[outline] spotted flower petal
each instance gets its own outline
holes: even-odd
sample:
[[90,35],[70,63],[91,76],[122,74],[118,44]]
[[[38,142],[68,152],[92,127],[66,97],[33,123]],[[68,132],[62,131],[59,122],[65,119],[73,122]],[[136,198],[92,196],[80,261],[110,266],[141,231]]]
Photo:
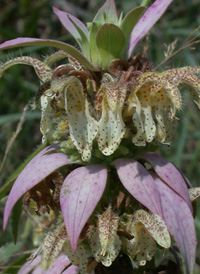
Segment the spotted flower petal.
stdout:
[[195,230],[194,221],[191,211],[184,199],[182,198],[162,181],[160,178],[156,177],[154,179],[158,187],[160,193],[163,212],[163,218],[171,234],[174,238],[182,254],[184,261],[187,274],[193,273],[195,261],[196,253],[196,248],[197,242]]
[[[176,83],[170,82],[168,81],[167,77],[165,78],[162,73],[154,72],[146,72],[139,77],[134,92],[139,92],[142,86],[146,86],[147,89],[151,88],[151,85],[155,83],[157,83],[159,84],[159,88],[157,90],[153,90],[151,91],[155,93],[156,91],[158,92],[161,88],[161,87],[165,90],[166,94],[173,104],[176,109],[180,109],[181,107],[181,96]],[[143,95],[146,101],[147,97]]]
[[125,125],[122,118],[122,109],[118,108],[117,108],[113,111],[108,107],[106,99],[104,98],[103,102],[101,119],[99,121],[99,126],[98,137],[97,135],[99,149],[101,150],[104,155],[108,156],[112,154],[118,147],[125,133]]
[[98,217],[98,225],[97,229],[94,230],[89,240],[93,255],[98,262],[100,262],[107,267],[111,265],[118,255],[121,248],[121,241],[117,233],[119,222],[119,217],[112,212],[111,206],[109,206],[107,210],[100,215]]
[[195,99],[195,103],[197,104],[198,108],[200,108],[200,79],[196,76],[193,74],[199,74],[200,72],[200,71],[199,67],[193,67],[187,66],[189,67],[183,67],[178,69],[174,69],[168,70],[162,73],[162,75],[166,77],[166,79],[175,84],[178,86],[180,84],[184,84],[190,90],[193,95]]
[[132,226],[134,226],[136,223],[141,222],[151,235],[157,243],[161,246],[165,248],[169,248],[171,244],[171,241],[169,233],[167,227],[164,222],[159,215],[149,213],[143,210],[137,210],[134,215],[133,220]]
[[109,206],[107,210],[101,215],[98,216],[98,222],[99,236],[101,247],[102,248],[101,255],[105,256],[106,253],[108,248],[113,242],[117,232],[119,221],[119,217],[113,214],[112,211],[111,207]]
[[47,137],[49,132],[51,131],[52,127],[52,116],[51,99],[49,96],[41,96],[40,100],[41,102],[41,115],[40,130],[42,134],[42,143],[46,143],[47,141]]
[[90,255],[91,257],[91,253],[89,250],[85,249],[83,245],[81,244],[81,240],[79,244],[78,242],[77,248],[75,252],[74,251],[73,252],[69,241],[68,239],[63,247],[63,248],[69,259],[71,263],[72,263],[76,266],[79,267],[79,273],[81,274],[85,274],[87,271],[88,262]]
[[103,94],[102,108],[102,112],[101,117],[99,121],[99,129],[97,138],[99,147],[103,154],[107,156],[111,155],[118,147],[125,133],[125,125],[122,116],[122,111],[124,103],[126,96],[126,90],[124,87],[120,87],[119,83],[115,80],[108,74],[105,74],[102,81],[101,91]]
[[137,83],[130,95],[127,102],[128,107],[126,111],[126,116],[132,115],[133,122],[138,132],[134,135],[132,140],[135,145],[140,146],[145,146],[147,142],[151,142],[155,139],[162,143],[171,143],[173,136],[175,125],[174,117],[177,109],[180,109],[181,105],[181,96],[179,91],[175,84],[172,84],[162,77],[159,73],[155,72],[148,72],[139,76]]
[[50,67],[49,67],[44,63],[34,58],[27,56],[20,56],[22,57],[17,57],[8,61],[0,67],[0,77],[3,75],[4,71],[13,66],[19,64],[23,64],[31,66],[34,68],[36,73],[40,80],[44,82],[50,80],[52,76],[52,71]]
[[160,198],[158,190],[156,185],[152,177],[144,167],[138,162],[134,160],[128,159],[120,159],[113,162],[116,167],[118,175],[122,183],[126,189],[130,192],[132,196],[145,206],[152,212],[162,216],[162,211]]
[[143,266],[145,265],[147,260],[151,260],[155,254],[156,246],[155,240],[151,237],[150,233],[147,230],[143,225],[142,223],[136,223],[133,228],[132,230],[132,234],[134,238],[130,240],[126,239],[123,239],[123,243],[129,254],[134,260],[135,257],[135,261],[139,266]]
[[23,170],[18,177],[13,186],[8,197],[4,213],[4,230],[6,226],[8,219],[13,207],[23,194],[24,194],[45,178],[54,171],[60,167],[71,163],[70,159],[64,153],[60,153],[44,154],[55,149],[55,146],[51,146],[41,151],[38,155],[33,158]]
[[121,247],[121,241],[118,235],[116,233],[112,243],[107,247],[107,250],[105,254],[103,256],[102,248],[99,236],[99,232],[98,229],[95,231],[94,231],[89,241],[90,242],[90,246],[94,257],[97,262],[101,262],[104,266],[109,267],[119,254]]
[[77,242],[81,232],[88,219],[93,212],[103,193],[106,185],[107,175],[107,171],[105,167],[98,165],[90,165],[92,166],[81,167],[76,169],[69,174],[66,178],[62,186],[60,198],[61,208],[63,215],[67,231],[67,234],[71,244],[72,250],[75,251],[77,246]]
[[192,207],[188,191],[187,186],[183,177],[173,164],[172,164],[165,159],[161,156],[152,152],[149,152],[142,155],[142,158],[146,160],[150,163],[157,174],[164,182],[168,185],[179,195],[186,201],[192,212]]
[[172,1],[173,0],[164,0],[166,1],[160,0],[156,0],[148,9],[134,27],[131,33],[129,41],[128,54],[128,59],[131,55],[133,50],[138,43],[147,33],[153,26],[163,14]]
[[42,260],[41,262],[42,268],[46,270],[50,268],[54,263],[59,254],[60,254],[64,244],[66,242],[67,238],[66,230],[64,224],[60,225],[62,226],[57,226],[55,230],[56,231],[52,231],[48,232],[44,240],[42,248]]
[[137,129],[137,133],[135,135],[132,139],[132,142],[136,145],[140,146],[144,146],[146,145],[146,141],[151,143],[154,138],[156,133],[156,129],[155,122],[154,123],[151,107],[150,97],[147,93],[146,95],[146,90],[143,88],[142,92],[146,100],[140,101],[136,93],[134,96],[134,101],[135,103],[132,102],[132,107],[134,104],[135,109],[135,113],[133,115],[132,119]]
[[199,198],[200,196],[200,187],[197,187],[189,189],[189,193],[190,199],[192,202]]
[[83,92],[83,88],[81,82],[75,77],[71,77],[68,81],[66,87],[65,107],[68,119],[69,120],[70,136],[75,146],[82,156],[83,161],[87,161],[90,159],[91,155],[92,143],[97,134],[98,130],[98,124],[96,120],[90,115],[89,109],[89,105]]

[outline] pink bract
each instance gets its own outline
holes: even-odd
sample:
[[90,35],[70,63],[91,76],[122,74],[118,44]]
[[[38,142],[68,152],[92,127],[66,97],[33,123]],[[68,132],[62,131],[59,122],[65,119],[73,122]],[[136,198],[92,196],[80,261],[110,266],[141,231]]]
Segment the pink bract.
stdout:
[[73,251],[75,252],[77,245],[78,239],[83,228],[90,216],[93,212],[95,208],[103,194],[106,185],[107,177],[107,171],[105,167],[100,165],[90,165],[92,166],[81,167],[76,169],[69,174],[66,178],[61,189],[60,200],[61,208],[63,215],[66,227],[67,232]]
[[51,146],[44,149],[30,161],[20,174],[16,180],[11,190],[7,200],[4,212],[4,217],[3,228],[5,229],[10,214],[16,202],[28,191],[40,182],[57,169],[62,166],[67,165],[72,163],[68,157],[68,156],[62,153],[58,153],[46,154],[48,150],[52,152],[53,148],[56,148]]
[[154,177],[155,181],[158,187],[160,193],[161,201],[163,212],[163,218],[171,234],[174,238],[180,250],[183,257],[185,263],[186,273],[193,273],[196,256],[196,250],[197,242],[193,216],[190,209],[184,199],[182,198],[169,187],[160,179],[158,177]]
[[152,212],[158,214],[162,216],[162,211],[160,201],[159,193],[156,185],[152,177],[144,167],[138,162],[134,160],[128,159],[120,159],[115,161],[115,165],[117,169],[117,172],[122,183],[127,190],[131,193],[133,197],[143,204],[145,206]]
[[128,52],[128,58],[130,58],[135,47],[139,42],[147,33],[154,25],[159,19],[163,14],[167,8],[173,0],[156,0],[147,10],[138,22],[134,27],[131,33],[129,41]]
[[176,167],[161,156],[157,154],[150,152],[146,153],[141,156],[150,163],[157,174],[164,182],[168,185],[179,195],[186,201],[192,212],[192,205],[189,196],[189,194],[186,183],[183,176],[182,175]]

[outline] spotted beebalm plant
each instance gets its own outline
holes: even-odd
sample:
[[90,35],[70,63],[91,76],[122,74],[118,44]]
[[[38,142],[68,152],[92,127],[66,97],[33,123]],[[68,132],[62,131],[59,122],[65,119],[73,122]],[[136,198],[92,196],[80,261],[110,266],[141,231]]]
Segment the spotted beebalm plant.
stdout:
[[[153,152],[159,144],[171,144],[177,119],[175,114],[183,107],[179,85],[185,85],[194,94],[196,106],[200,107],[200,80],[196,75],[200,73],[200,67],[185,67],[163,71],[154,71],[152,62],[135,52],[135,47],[162,15],[172,0],[157,0],[147,9],[142,6],[134,8],[125,16],[118,17],[114,0],[107,0],[87,27],[77,18],[54,7],[53,10],[63,25],[75,38],[79,46],[80,50],[68,44],[54,40],[30,38],[19,38],[0,44],[1,50],[15,47],[33,45],[45,45],[60,49],[42,61],[28,56],[17,57],[0,66],[0,77],[10,67],[17,64],[32,65],[42,84],[34,100],[41,106],[41,122],[40,127],[42,135],[43,149],[29,161],[14,183],[8,197],[4,214],[4,230],[10,215],[18,200],[22,199],[25,210],[35,210],[42,224],[48,213],[50,231],[44,233],[44,240],[41,246],[41,254],[30,264],[26,263],[21,269],[19,273],[55,273],[83,273],[94,273],[117,262],[122,257],[128,257],[134,268],[141,268],[142,273],[148,269],[157,267],[152,263],[158,249],[163,254],[169,252],[182,254],[184,273],[192,274],[194,270],[197,243],[194,223],[192,202],[200,196],[200,188],[193,188],[188,179],[171,163],[158,154]],[[58,66],[57,62],[68,58],[68,62]]]

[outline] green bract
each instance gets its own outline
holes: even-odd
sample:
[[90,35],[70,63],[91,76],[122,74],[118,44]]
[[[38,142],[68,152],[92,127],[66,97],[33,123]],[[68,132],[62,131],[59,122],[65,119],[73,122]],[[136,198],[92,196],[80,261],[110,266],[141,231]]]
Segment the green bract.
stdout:
[[73,16],[67,13],[61,11],[54,7],[54,12],[59,18],[63,24],[73,36],[76,40],[82,51],[85,57],[87,57],[93,64],[102,69],[106,70],[111,61],[116,58],[127,59],[127,52],[128,44],[131,32],[139,19],[145,11],[145,7],[138,7],[131,10],[123,19],[123,13],[118,19],[118,17],[114,1],[107,1],[103,6],[97,13],[92,22],[87,23],[88,30]]

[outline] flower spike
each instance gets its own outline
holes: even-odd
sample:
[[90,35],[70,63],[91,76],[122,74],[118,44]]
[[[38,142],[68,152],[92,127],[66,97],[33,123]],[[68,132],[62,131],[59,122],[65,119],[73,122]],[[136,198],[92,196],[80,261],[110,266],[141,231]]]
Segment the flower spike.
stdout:
[[[53,7],[54,13],[65,27],[77,41],[80,51],[68,44],[54,40],[31,38],[18,38],[0,44],[0,50],[23,46],[40,45],[59,49],[42,61],[26,56],[17,57],[0,66],[0,78],[7,69],[16,64],[32,65],[40,81],[40,87],[36,95],[35,106],[40,105],[41,115],[40,127],[43,145],[38,149],[21,165],[0,190],[0,197],[4,194],[16,179],[6,202],[3,225],[5,230],[11,211],[13,236],[16,240],[19,221],[23,206],[27,212],[37,214],[37,222],[42,229],[44,240],[29,259],[35,258],[39,250],[41,254],[33,263],[26,263],[18,273],[23,274],[63,273],[67,274],[100,272],[103,267],[110,267],[114,261],[130,260],[127,266],[143,266],[155,256],[157,247],[167,256],[165,251],[170,248],[172,238],[183,258],[185,269],[184,274],[192,274],[194,270],[197,240],[195,231],[192,202],[200,196],[200,187],[193,188],[188,179],[172,164],[160,156],[152,152],[157,149],[159,144],[171,144],[177,120],[176,114],[183,106],[180,85],[184,85],[193,93],[195,102],[200,109],[200,67],[186,67],[171,69],[164,71],[155,71],[153,63],[141,54],[132,55],[133,50],[166,10],[172,0],[152,0],[153,4],[148,9],[142,6],[134,8],[124,17],[122,12],[119,18],[114,0],[105,0],[104,4],[97,12],[92,22],[88,22],[86,26],[75,16]],[[156,272],[163,265],[155,266],[153,262],[147,266],[150,272]],[[165,258],[169,261],[166,265],[167,272],[171,259]]]

